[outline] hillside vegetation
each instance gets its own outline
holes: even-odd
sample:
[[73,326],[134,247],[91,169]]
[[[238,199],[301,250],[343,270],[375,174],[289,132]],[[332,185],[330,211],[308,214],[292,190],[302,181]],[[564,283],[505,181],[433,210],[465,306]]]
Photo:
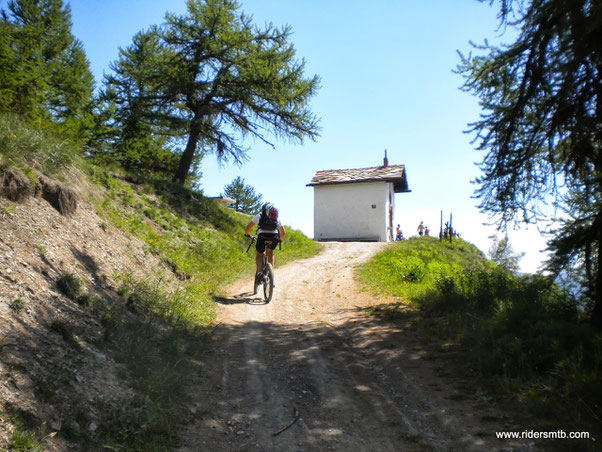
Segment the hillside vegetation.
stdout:
[[[220,288],[235,277],[248,273],[250,286],[254,269],[254,252],[244,253],[249,242],[242,236],[249,217],[226,208],[199,192],[152,177],[131,177],[119,169],[100,166],[84,156],[81,148],[9,115],[0,116],[0,244],[11,267],[0,274],[0,315],[4,328],[1,335],[0,356],[3,401],[0,410],[0,450],[45,450],[48,446],[65,450],[169,450],[180,425],[190,417],[186,391],[195,378],[203,378],[195,359],[211,329]],[[281,251],[277,252],[276,265],[317,253],[319,246],[299,232],[289,229]],[[51,208],[51,198],[46,195],[46,186],[54,188],[60,201]],[[60,216],[61,202],[72,199],[72,208]]]
[[358,276],[371,290],[394,297],[399,301],[370,310],[373,314],[404,322],[410,321],[419,332],[439,350],[450,353],[463,372],[477,384],[490,389],[501,398],[512,400],[514,405],[530,409],[540,421],[542,430],[563,428],[567,431],[588,431],[598,440],[602,424],[602,336],[585,321],[582,307],[551,280],[541,275],[513,275],[489,261],[472,245],[461,240],[451,243],[424,236],[397,243],[379,254],[358,270]]

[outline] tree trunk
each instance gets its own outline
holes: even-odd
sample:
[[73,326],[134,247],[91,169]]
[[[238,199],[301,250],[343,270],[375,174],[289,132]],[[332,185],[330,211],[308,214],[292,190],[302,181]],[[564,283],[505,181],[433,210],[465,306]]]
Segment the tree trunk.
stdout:
[[594,232],[593,240],[595,252],[597,253],[597,268],[595,268],[595,280],[593,283],[592,297],[594,302],[594,306],[591,315],[591,322],[597,329],[602,329],[602,252],[601,248],[602,242],[602,211],[600,211],[597,216],[592,225],[592,229]]
[[599,329],[602,329],[602,252],[600,249],[600,233],[598,233],[598,246],[597,248],[598,260],[596,272],[596,280],[594,286],[594,294],[593,292],[594,306],[591,315],[591,321],[593,325]]
[[193,118],[190,128],[189,138],[184,152],[181,157],[177,170],[172,180],[179,183],[184,184],[189,173],[194,157],[201,130],[199,122],[196,118]]

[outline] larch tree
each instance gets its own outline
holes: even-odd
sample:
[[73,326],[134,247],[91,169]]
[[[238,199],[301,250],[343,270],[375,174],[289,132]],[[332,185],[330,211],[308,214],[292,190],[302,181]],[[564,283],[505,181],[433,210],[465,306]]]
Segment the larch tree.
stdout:
[[187,13],[181,16],[167,13],[165,23],[161,30],[161,37],[171,57],[170,64],[165,67],[162,92],[174,115],[187,121],[188,125],[186,143],[173,178],[174,182],[184,183],[189,173],[195,154],[201,150],[213,151],[221,161],[231,158],[238,162],[244,160],[246,151],[241,140],[247,135],[272,145],[271,136],[301,142],[306,138],[316,139],[319,131],[318,120],[308,107],[309,100],[316,94],[320,78],[304,76],[305,62],[296,60],[294,46],[289,42],[291,31],[287,26],[281,29],[270,24],[261,29],[253,24],[252,18],[239,11],[239,4],[233,0],[187,0]]
[[108,157],[119,162],[127,170],[145,173],[163,174],[171,176],[176,171],[178,160],[177,155],[173,153],[169,143],[170,137],[186,130],[182,124],[174,124],[169,114],[163,107],[164,103],[161,94],[161,83],[163,71],[167,58],[155,26],[146,31],[141,31],[134,36],[132,44],[124,49],[120,49],[118,59],[110,65],[111,73],[105,76],[104,87],[99,96],[105,111],[111,110],[112,147]]
[[[480,118],[469,126],[479,150],[486,152],[481,164],[482,175],[475,181],[481,209],[497,218],[501,227],[514,220],[533,222],[545,218],[542,207],[549,201],[557,210],[559,221],[548,244],[552,254],[547,267],[557,273],[568,267],[578,268],[584,279],[585,291],[591,307],[591,320],[595,325],[602,326],[602,254],[600,248],[602,232],[602,4],[599,0],[499,0],[501,27],[515,27],[518,35],[513,43],[498,47],[487,44],[475,46],[476,55],[461,56],[458,72],[466,76],[463,89],[478,96],[483,111]],[[497,0],[485,0],[494,5]]]

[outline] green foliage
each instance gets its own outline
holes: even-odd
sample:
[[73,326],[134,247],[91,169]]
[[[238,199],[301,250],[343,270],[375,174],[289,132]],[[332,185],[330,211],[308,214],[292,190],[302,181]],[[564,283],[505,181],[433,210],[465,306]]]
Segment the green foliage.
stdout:
[[[136,281],[124,274],[119,291],[127,301],[122,305],[116,304],[104,314],[102,322],[105,327],[105,340],[115,349],[116,359],[127,366],[131,388],[135,389],[133,395],[104,401],[100,407],[103,420],[99,434],[104,446],[121,445],[133,450],[165,450],[174,438],[175,427],[185,412],[187,383],[195,370],[191,365],[190,361],[198,347],[199,334],[206,330],[210,318],[195,316],[194,310],[203,305],[192,298],[186,298],[183,294],[177,295],[161,288],[159,282],[153,284],[149,281]],[[210,312],[211,308],[205,304],[202,308],[205,312]]]
[[45,421],[39,425],[35,418],[30,412],[24,411],[14,407],[10,402],[5,402],[2,408],[5,410],[1,414],[8,414],[8,424],[12,424],[13,428],[12,433],[12,437],[6,446],[6,452],[42,452],[46,450],[44,446],[44,441],[49,437],[47,425]]
[[163,177],[171,176],[174,173],[177,166],[178,157],[166,143],[166,139],[152,135],[150,131],[147,136],[141,137],[132,137],[122,136],[115,149],[110,155],[125,169],[137,175],[163,175]]
[[[432,338],[438,341],[455,344],[456,362],[473,375],[497,382],[499,388],[520,400],[529,402],[531,408],[543,410],[548,416],[552,413],[567,422],[579,421],[592,426],[602,415],[602,395],[600,375],[602,364],[602,337],[581,321],[583,314],[579,304],[556,285],[550,278],[539,275],[514,276],[503,268],[485,260],[476,248],[460,240],[452,244],[425,237],[395,243],[358,270],[358,277],[373,290],[398,297],[413,306],[422,322],[413,322]],[[399,317],[399,302],[389,307],[379,307],[377,315],[395,319]]]
[[76,301],[78,304],[86,306],[92,306],[100,303],[100,297],[95,294],[89,293],[84,290],[85,281],[73,274],[68,273],[60,276],[60,277],[57,281],[57,285],[61,291],[70,299]]
[[49,126],[58,134],[80,142],[87,134],[92,123],[91,106],[94,83],[82,45],[71,33],[71,16],[70,7],[64,5],[62,0],[50,0],[43,2],[31,0],[16,0],[8,3],[8,8],[0,19],[0,30],[2,34],[0,41],[0,85],[2,89],[0,99],[0,112],[9,111],[23,116],[34,122]]
[[466,80],[463,89],[479,97],[484,111],[470,127],[480,150],[487,151],[481,163],[482,176],[475,181],[480,185],[476,192],[481,201],[480,208],[489,214],[497,216],[502,226],[517,219],[532,222],[545,218],[543,205],[553,201],[555,222],[560,216],[560,225],[553,230],[554,237],[548,244],[553,256],[548,268],[557,274],[568,271],[577,274],[582,293],[592,304],[592,322],[602,327],[602,193],[602,162],[600,158],[602,115],[599,92],[602,21],[602,10],[597,3],[589,0],[540,0],[526,3],[510,0],[501,0],[501,29],[508,27],[517,28],[516,41],[500,48],[489,45],[475,46],[476,55],[461,56],[458,72],[464,75]]
[[484,257],[482,253],[473,246],[461,240],[451,243],[446,241],[442,242],[432,237],[420,237],[398,242],[381,253],[371,260],[369,265],[363,266],[359,274],[360,279],[370,286],[378,287],[380,291],[393,295],[404,295],[411,299],[422,295],[436,284],[462,284],[462,278],[460,270],[464,268],[486,268],[491,265]]
[[492,238],[492,244],[489,251],[489,256],[492,261],[509,272],[516,274],[520,269],[519,262],[525,253],[515,253],[510,243],[507,235],[500,239],[495,234]]
[[100,148],[95,151],[95,157],[114,161],[130,172],[146,176],[151,175],[172,176],[176,169],[179,157],[170,141],[170,136],[184,125],[171,122],[158,97],[163,80],[160,75],[161,67],[166,64],[166,57],[160,44],[156,30],[152,29],[150,31],[137,33],[129,47],[120,50],[119,59],[111,65],[113,73],[105,76],[105,87],[100,97],[103,112],[110,120],[112,124],[108,139],[113,145],[109,148],[104,150]]
[[8,204],[0,207],[0,215],[3,217],[7,215],[10,215],[14,214],[14,209],[13,205],[9,204]]
[[32,174],[32,168],[49,176],[56,176],[62,172],[74,166],[82,168],[81,149],[70,142],[58,138],[54,135],[37,127],[32,126],[15,115],[0,113],[0,168],[15,166],[27,174]]
[[8,303],[9,307],[14,311],[18,313],[19,312],[22,310],[23,306],[23,300],[20,298],[16,298]]
[[230,183],[230,184],[224,187],[224,195],[235,200],[233,207],[235,211],[255,215],[261,209],[261,202],[262,194],[255,194],[255,190],[252,186],[244,184],[244,179],[239,176]]
[[107,90],[116,105],[123,106],[121,125],[123,134],[129,131],[137,136],[146,127],[187,141],[174,176],[175,181],[184,184],[200,152],[214,152],[220,160],[231,158],[240,163],[245,157],[246,151],[238,140],[248,134],[271,145],[265,133],[301,142],[306,138],[315,139],[318,133],[317,120],[308,108],[308,102],[318,89],[318,77],[304,78],[304,61],[296,61],[294,49],[290,42],[290,28],[279,29],[271,24],[261,28],[252,23],[252,18],[238,12],[239,4],[232,0],[189,0],[185,15],[166,14],[166,24],[137,34],[132,45],[120,54],[120,58],[113,66],[116,76],[107,78]]
[[134,396],[113,400],[103,404],[102,409],[105,422],[101,428],[100,434],[104,439],[105,443],[104,447],[111,450],[113,444],[117,446],[127,444],[128,450],[160,451],[168,449],[172,442],[176,432],[171,431],[170,418],[177,415],[177,411],[171,411],[158,401],[150,397]]
[[82,294],[82,283],[81,279],[71,273],[67,273],[60,276],[57,281],[57,285],[62,292],[70,299],[75,300]]
[[[245,254],[245,244],[241,237],[249,218],[222,207],[216,200],[204,198],[202,195],[184,191],[166,192],[161,191],[159,201],[155,201],[140,190],[133,191],[129,185],[107,175],[96,177],[107,189],[107,195],[98,210],[102,216],[117,226],[138,237],[147,243],[151,252],[161,257],[180,278],[208,294],[230,277],[246,269],[254,257]],[[277,260],[281,262],[309,255],[316,252],[318,248],[316,244],[297,231],[292,230],[287,232],[287,237]]]
[[32,433],[28,431],[21,428],[16,428],[13,433],[12,438],[8,445],[7,452],[43,452],[44,448],[42,444],[38,441]]

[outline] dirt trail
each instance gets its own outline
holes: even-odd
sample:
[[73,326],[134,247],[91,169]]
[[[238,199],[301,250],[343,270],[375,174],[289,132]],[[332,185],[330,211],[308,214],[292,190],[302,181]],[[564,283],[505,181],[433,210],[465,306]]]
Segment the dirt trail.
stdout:
[[503,420],[488,407],[487,400],[458,388],[458,380],[440,377],[445,371],[445,363],[426,357],[421,343],[408,331],[362,314],[360,308],[379,303],[375,297],[359,290],[353,280],[353,268],[387,245],[376,243],[326,243],[324,252],[313,258],[276,268],[276,286],[272,302],[266,305],[251,293],[252,281],[245,279],[233,285],[226,296],[220,299],[219,325],[203,360],[198,392],[193,397],[195,419],[183,434],[181,451],[399,451],[532,450],[533,446],[497,442],[494,438],[496,430],[503,430]]

